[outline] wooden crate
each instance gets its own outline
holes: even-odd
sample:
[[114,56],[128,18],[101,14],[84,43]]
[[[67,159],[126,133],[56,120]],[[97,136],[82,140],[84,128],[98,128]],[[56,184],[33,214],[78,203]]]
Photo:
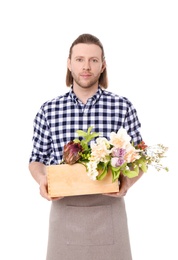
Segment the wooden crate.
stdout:
[[102,180],[91,180],[87,174],[85,166],[81,164],[77,163],[78,164],[70,165],[66,164],[45,166],[47,167],[48,192],[50,196],[50,197],[67,196],[81,195],[94,194],[100,194],[105,193],[118,192],[119,190],[118,182],[112,182],[112,177],[111,172],[108,173],[106,177]]

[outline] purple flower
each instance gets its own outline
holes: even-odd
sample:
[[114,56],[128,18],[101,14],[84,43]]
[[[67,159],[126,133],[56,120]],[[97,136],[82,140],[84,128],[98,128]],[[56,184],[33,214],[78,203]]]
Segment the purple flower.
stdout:
[[112,158],[111,159],[111,164],[113,167],[117,167],[121,166],[124,162],[124,158],[120,157],[114,157]]
[[115,148],[112,150],[112,154],[110,154],[114,157],[124,157],[125,153],[126,155],[126,150],[122,148]]

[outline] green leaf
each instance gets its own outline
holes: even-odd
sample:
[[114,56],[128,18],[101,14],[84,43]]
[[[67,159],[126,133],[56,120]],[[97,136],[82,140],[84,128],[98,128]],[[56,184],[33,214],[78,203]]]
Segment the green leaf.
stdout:
[[138,172],[137,171],[129,170],[125,170],[123,173],[123,175],[129,177],[127,178],[132,178],[138,176]]
[[105,178],[108,172],[108,163],[106,163],[102,162],[98,164],[98,168],[99,174],[96,178],[97,180],[101,180]]
[[85,137],[87,136],[87,133],[82,130],[78,130],[76,131],[78,135],[78,136]]
[[84,141],[87,143],[89,142],[96,137],[100,135],[99,134],[94,132],[94,133],[91,134],[86,136]]
[[80,142],[80,143],[84,150],[88,150],[88,146],[86,142],[83,140],[81,141]]
[[139,166],[135,164],[133,169],[138,175],[139,173]]
[[118,169],[117,170],[117,171],[112,169],[111,167],[112,175],[112,181],[115,182],[119,177],[121,172],[120,168]]
[[91,131],[93,127],[89,127],[87,131],[88,132],[86,132],[82,130],[78,130],[76,131],[78,135],[78,136],[83,137],[83,141],[82,139],[81,144],[83,147],[87,147],[85,146],[88,145],[89,142],[96,137],[99,136],[99,133],[93,132],[92,134]]
[[140,169],[144,172],[146,172],[148,168],[147,165],[148,164],[144,161],[141,161],[139,165]]
[[135,166],[136,164],[143,172],[147,172],[148,167],[147,166],[147,160],[145,158],[141,158],[139,159],[135,162]]
[[98,181],[99,180],[103,180],[106,176],[107,174],[107,168],[103,168],[105,169],[96,177]]
[[92,129],[93,129],[93,126],[90,126],[87,131],[88,134],[90,134]]
[[73,142],[78,143],[80,143],[80,140],[78,139],[74,139]]

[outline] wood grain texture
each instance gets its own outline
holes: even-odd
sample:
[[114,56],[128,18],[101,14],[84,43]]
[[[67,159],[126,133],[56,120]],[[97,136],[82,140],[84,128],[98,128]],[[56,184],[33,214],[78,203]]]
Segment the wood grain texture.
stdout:
[[67,196],[83,195],[92,194],[100,194],[105,193],[118,192],[119,190],[118,182],[112,182],[112,177],[111,172],[108,172],[107,176],[102,180],[98,181],[99,180],[91,180],[87,174],[85,166],[81,164],[77,163],[78,164],[70,165],[66,164],[58,165],[53,165],[47,166],[48,192],[50,196],[50,197]]

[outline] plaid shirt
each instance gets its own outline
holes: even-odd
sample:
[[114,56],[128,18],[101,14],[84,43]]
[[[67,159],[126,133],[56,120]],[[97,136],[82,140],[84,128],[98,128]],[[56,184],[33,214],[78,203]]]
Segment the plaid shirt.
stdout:
[[92,131],[97,132],[102,136],[109,140],[111,131],[117,132],[122,125],[127,131],[135,145],[139,143],[142,139],[139,129],[141,125],[137,116],[136,110],[128,99],[104,90],[99,87],[97,92],[93,97],[89,98],[86,104],[83,104],[74,93],[72,88],[65,94],[44,103],[41,107],[34,120],[33,148],[31,156],[29,160],[30,162],[34,161],[41,162],[46,165],[51,164],[58,164],[62,159],[63,148],[66,143],[78,137],[76,130],[82,130],[86,131],[91,126],[93,127]]

